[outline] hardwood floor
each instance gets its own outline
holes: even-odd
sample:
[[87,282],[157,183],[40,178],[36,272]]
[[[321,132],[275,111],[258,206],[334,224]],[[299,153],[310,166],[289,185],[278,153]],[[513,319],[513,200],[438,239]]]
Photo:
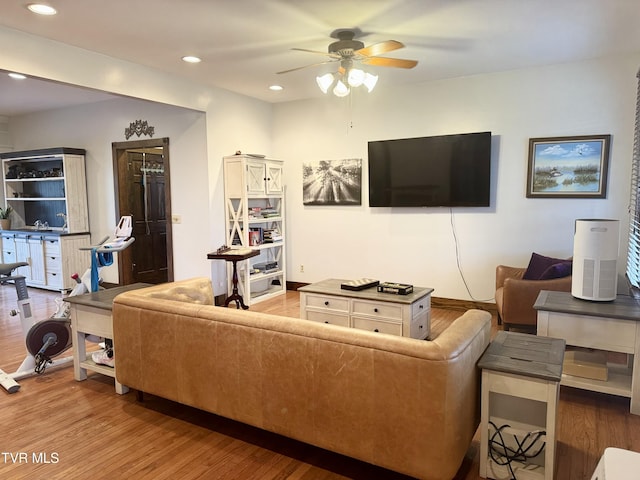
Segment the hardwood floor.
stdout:
[[[74,479],[78,478],[107,479],[129,478],[144,479],[286,479],[293,480],[382,479],[401,480],[407,477],[251,427],[147,394],[143,403],[137,402],[134,394],[116,395],[111,378],[95,374],[83,382],[75,382],[71,366],[19,381],[22,387],[15,395],[0,390],[0,451],[0,479]],[[628,399],[562,387],[560,397],[556,480],[588,480],[604,448],[610,445],[640,452],[640,416],[630,415]],[[18,317],[9,316],[8,312],[16,307],[16,297],[13,285],[0,285],[0,367],[9,373],[16,369],[24,357],[24,343]],[[298,293],[288,291],[286,295],[253,306],[252,310],[297,317],[299,308]],[[55,311],[54,294],[29,288],[35,317],[43,320]],[[478,471],[479,433],[477,434],[455,480],[478,480]],[[434,308],[432,315],[432,332],[436,337],[461,312]]]

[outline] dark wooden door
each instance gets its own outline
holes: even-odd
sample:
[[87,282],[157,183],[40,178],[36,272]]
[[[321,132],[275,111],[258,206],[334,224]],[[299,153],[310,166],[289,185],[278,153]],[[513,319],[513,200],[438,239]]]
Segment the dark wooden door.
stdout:
[[133,235],[135,242],[126,250],[119,254],[120,283],[125,284],[140,282],[156,284],[173,280],[171,237],[171,224],[168,152],[168,138],[166,146],[154,147],[145,143],[153,141],[122,142],[114,145],[114,158],[116,163],[118,211],[119,215],[133,215]]

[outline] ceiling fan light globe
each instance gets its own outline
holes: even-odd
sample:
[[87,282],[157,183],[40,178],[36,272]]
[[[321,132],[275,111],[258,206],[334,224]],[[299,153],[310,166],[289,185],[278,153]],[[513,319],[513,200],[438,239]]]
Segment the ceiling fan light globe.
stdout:
[[378,80],[378,76],[368,73],[367,72],[364,76],[363,83],[365,85],[368,90],[368,92],[371,92],[374,88]]
[[316,81],[318,85],[322,92],[326,94],[333,83],[334,82],[334,78],[333,74],[329,73],[326,74],[321,76],[316,76]]
[[349,70],[348,76],[347,80],[349,85],[352,87],[358,87],[362,85],[364,81],[366,75],[364,71],[359,69],[354,68]]
[[349,95],[350,91],[349,87],[348,87],[340,80],[339,80],[333,90],[334,95],[338,97],[344,97],[348,95]]

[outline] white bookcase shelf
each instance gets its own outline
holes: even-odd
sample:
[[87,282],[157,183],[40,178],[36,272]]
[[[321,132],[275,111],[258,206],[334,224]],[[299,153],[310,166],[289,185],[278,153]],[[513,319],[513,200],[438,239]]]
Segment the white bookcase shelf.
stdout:
[[[283,162],[249,155],[232,155],[224,158],[225,212],[226,244],[231,247],[251,248],[257,250],[260,254],[238,264],[238,288],[247,306],[286,292],[284,186],[282,182]],[[228,265],[228,291],[232,291],[231,276],[231,265]]]
[[2,263],[27,262],[27,266],[20,267],[16,272],[25,276],[27,285],[52,290],[70,290],[76,285],[71,276],[75,273],[82,274],[90,264],[90,253],[79,249],[90,245],[85,166],[85,149],[59,147],[47,149],[1,153],[3,187],[6,204],[14,209],[11,215],[11,228],[0,232]]
[[46,222],[51,230],[67,233],[85,233],[89,232],[85,164],[85,150],[81,149],[59,147],[47,149],[1,153],[4,195],[6,204],[13,207],[12,224],[13,229],[32,227],[36,221]]

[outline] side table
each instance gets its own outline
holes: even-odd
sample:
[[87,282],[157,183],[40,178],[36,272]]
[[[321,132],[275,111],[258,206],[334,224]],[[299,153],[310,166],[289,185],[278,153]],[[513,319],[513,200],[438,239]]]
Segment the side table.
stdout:
[[548,480],[553,480],[556,439],[556,415],[565,346],[564,340],[519,333],[499,331],[477,364],[482,370],[481,411],[480,477],[500,480],[514,478]]
[[239,294],[238,286],[237,261],[243,261],[260,254],[258,250],[243,248],[245,249],[236,249],[220,250],[207,254],[207,259],[221,259],[232,263],[232,293],[225,301],[225,308],[234,300],[236,303],[236,309],[241,307],[245,310],[249,308],[244,302],[242,295]]
[[[143,283],[132,284],[98,291],[81,295],[66,297],[63,300],[71,304],[71,323],[73,334],[73,351],[74,377],[78,382],[86,379],[88,370],[94,371],[115,378],[115,367],[97,364],[91,359],[91,355],[87,355],[86,349],[85,336],[89,334],[111,339],[113,338],[113,331],[112,310],[114,298],[121,293],[150,286],[151,285]],[[124,394],[128,392],[128,388],[115,380],[115,389],[118,394]],[[113,347],[117,356],[117,350]]]
[[631,296],[618,295],[614,301],[604,302],[594,302],[575,298],[569,292],[547,291],[542,290],[533,306],[537,311],[537,335],[565,339],[567,345],[593,349],[609,352],[617,352],[627,354],[628,364],[608,364],[608,379],[604,381],[563,374],[561,381],[562,385],[630,398],[630,412],[640,416],[640,302]]
[[638,472],[640,469],[640,453],[635,452],[618,448],[609,447],[604,450],[604,452],[590,480],[634,480],[638,478]]

